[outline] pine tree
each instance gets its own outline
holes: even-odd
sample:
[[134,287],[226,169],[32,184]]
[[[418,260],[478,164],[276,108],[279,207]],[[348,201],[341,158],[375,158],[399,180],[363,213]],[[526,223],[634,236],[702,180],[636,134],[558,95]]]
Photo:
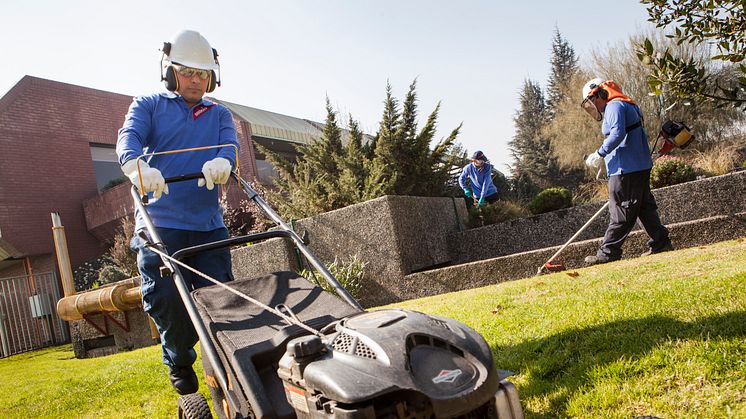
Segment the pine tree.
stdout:
[[257,144],[258,148],[277,169],[279,177],[275,182],[278,189],[271,197],[283,215],[290,218],[306,217],[378,197],[386,194],[440,196],[445,195],[449,176],[449,171],[455,162],[464,153],[454,153],[458,148],[456,141],[461,125],[439,141],[431,151],[430,145],[435,135],[440,103],[430,115],[424,127],[417,132],[417,109],[416,80],[411,84],[400,111],[398,102],[392,93],[391,86],[387,84],[383,115],[374,143],[366,147],[363,143],[363,134],[357,122],[350,117],[347,144],[343,146],[341,129],[328,99],[326,104],[327,116],[322,136],[297,149],[301,154],[294,165],[280,156]]
[[[464,123],[460,123],[457,127],[453,129],[449,135],[438,142],[430,154],[425,160],[428,166],[421,166],[423,174],[419,179],[426,180],[419,182],[414,194],[426,196],[440,196],[448,193],[447,183],[450,177],[450,169],[464,161],[465,154],[456,140]],[[458,191],[459,196],[462,192]]]
[[366,181],[367,173],[366,167],[369,163],[369,159],[365,155],[362,148],[363,144],[363,133],[359,128],[359,124],[350,116],[348,124],[349,126],[348,141],[339,164],[341,171],[338,182],[340,194],[343,198],[340,203],[343,207],[360,201],[365,200],[366,195],[364,186]]
[[308,144],[297,148],[301,155],[294,165],[283,157],[256,143],[258,150],[264,154],[277,170],[279,177],[274,181],[279,191],[272,194],[271,199],[276,202],[280,211],[284,216],[294,218],[303,218],[344,206],[349,200],[341,191],[338,182],[343,169],[340,164],[344,159],[343,155],[345,151],[342,145],[341,136],[341,129],[336,122],[336,115],[327,97],[326,103],[327,117],[322,136],[313,140]]
[[445,184],[448,178],[448,166],[454,158],[452,153],[461,125],[453,130],[450,135],[439,141],[431,151],[430,146],[435,136],[440,102],[429,116],[424,127],[418,133],[417,120],[417,108],[416,79],[410,85],[401,110],[399,112],[398,103],[391,93],[391,86],[387,84],[384,112],[375,144],[370,173],[379,176],[386,184],[386,193],[401,195],[442,195],[445,190]]
[[386,92],[386,98],[384,102],[384,109],[381,121],[379,125],[379,130],[374,139],[375,147],[373,151],[372,166],[372,172],[378,177],[380,182],[383,183],[382,188],[385,193],[394,193],[398,176],[397,163],[401,158],[401,143],[397,138],[397,134],[401,132],[398,127],[401,125],[401,116],[398,105],[397,99],[393,96],[391,85],[387,81]]
[[569,89],[572,79],[579,72],[578,58],[569,42],[560,35],[559,29],[555,27],[554,36],[552,42],[552,53],[550,61],[551,67],[551,72],[549,76],[547,91],[547,116],[549,120],[553,119],[562,100],[568,97]]
[[548,123],[548,113],[546,103],[540,85],[530,80],[526,80],[520,95],[520,109],[514,118],[516,133],[509,144],[514,160],[514,171],[519,172],[524,176],[528,176],[532,182],[541,188],[546,188],[554,185],[559,175],[557,162],[553,154],[549,140],[542,135],[542,128]]

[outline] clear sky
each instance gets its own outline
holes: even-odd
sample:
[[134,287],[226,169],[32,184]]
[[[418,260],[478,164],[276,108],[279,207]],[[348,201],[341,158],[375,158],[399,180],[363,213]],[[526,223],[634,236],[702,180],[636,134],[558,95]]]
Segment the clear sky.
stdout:
[[438,101],[442,101],[437,138],[445,136],[462,121],[464,125],[459,140],[470,152],[480,148],[504,172],[512,159],[506,145],[514,133],[513,119],[518,105],[518,92],[527,77],[546,87],[553,31],[556,26],[583,60],[592,49],[619,43],[640,30],[650,28],[644,6],[634,0],[527,0],[521,1],[363,0],[171,1],[71,1],[2,0],[0,23],[6,38],[0,45],[4,76],[0,81],[0,94],[4,94],[26,74],[122,94],[139,95],[163,89],[158,76],[159,47],[181,29],[199,30],[220,53],[223,83],[212,95],[219,99],[302,118],[324,121],[326,95],[345,120],[350,112],[370,135],[376,133],[388,79],[396,96],[402,99],[413,79],[417,78],[421,126]]

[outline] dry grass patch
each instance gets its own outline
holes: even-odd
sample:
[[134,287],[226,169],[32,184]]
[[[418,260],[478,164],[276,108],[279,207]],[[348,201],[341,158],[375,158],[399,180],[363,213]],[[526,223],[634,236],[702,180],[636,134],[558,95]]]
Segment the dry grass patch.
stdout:
[[740,147],[736,145],[719,144],[706,151],[694,151],[691,161],[693,166],[700,172],[708,176],[717,176],[729,173],[738,167],[741,162],[741,158]]

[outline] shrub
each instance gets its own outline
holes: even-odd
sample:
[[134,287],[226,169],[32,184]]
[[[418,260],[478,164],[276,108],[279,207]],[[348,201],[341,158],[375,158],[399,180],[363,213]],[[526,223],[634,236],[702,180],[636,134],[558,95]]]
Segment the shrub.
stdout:
[[608,188],[606,182],[592,181],[580,185],[573,195],[573,203],[577,205],[608,200]]
[[73,278],[75,289],[79,292],[89,289],[94,286],[99,276],[99,273],[103,268],[105,266],[113,263],[112,259],[107,255],[102,255],[89,260],[74,268],[73,273]]
[[101,192],[103,192],[127,181],[129,179],[125,176],[121,176],[121,177],[114,179],[113,179],[108,182],[101,188]]
[[737,145],[717,145],[706,151],[695,151],[695,156],[691,165],[707,176],[717,176],[726,174],[737,168],[740,155]]
[[[456,142],[461,125],[436,142],[437,121],[440,104],[436,106],[420,129],[418,125],[418,111],[416,81],[413,81],[405,98],[401,102],[393,96],[391,86],[387,85],[382,119],[377,133],[372,141],[360,130],[358,122],[350,117],[346,133],[337,121],[339,113],[334,110],[328,97],[326,103],[327,117],[320,136],[296,149],[300,154],[294,162],[282,155],[256,144],[258,150],[277,170],[279,176],[273,180],[277,190],[270,193],[284,218],[304,218],[386,195],[446,196],[450,169],[463,159],[463,155]],[[346,144],[342,143],[343,133],[348,138]]]
[[132,216],[126,216],[121,221],[121,223],[116,232],[112,242],[108,254],[112,261],[114,266],[128,277],[133,277],[139,275],[137,263],[137,253],[131,250],[130,243],[134,230],[134,222]]
[[[220,196],[220,203],[223,208],[223,215],[225,224],[231,236],[237,236],[266,231],[275,226],[275,225],[253,201],[242,199],[237,207],[231,206],[225,196]],[[251,186],[276,212],[277,208],[268,199],[268,192],[266,187],[260,183],[252,181]]]
[[124,272],[116,266],[112,265],[105,265],[100,271],[98,275],[98,279],[94,282],[94,287],[113,283],[129,278],[131,276]]
[[[355,298],[359,298],[362,287],[366,263],[360,259],[355,255],[348,262],[340,261],[335,257],[334,261],[326,265],[328,269],[332,274],[349,293]],[[336,295],[335,289],[329,284],[326,281],[320,273],[315,270],[311,270],[303,269],[298,273],[302,276],[315,283],[326,291]]]
[[548,188],[536,195],[528,205],[528,209],[533,214],[540,214],[560,209],[567,208],[572,206],[572,195],[570,191],[564,188]]
[[654,162],[651,172],[650,182],[653,189],[688,182],[696,179],[696,174],[692,166],[688,164],[681,158],[669,156],[662,156]]
[[481,207],[471,208],[469,214],[468,227],[473,228],[494,224],[516,218],[519,218],[527,214],[526,210],[515,202],[504,200],[500,200],[494,204]]

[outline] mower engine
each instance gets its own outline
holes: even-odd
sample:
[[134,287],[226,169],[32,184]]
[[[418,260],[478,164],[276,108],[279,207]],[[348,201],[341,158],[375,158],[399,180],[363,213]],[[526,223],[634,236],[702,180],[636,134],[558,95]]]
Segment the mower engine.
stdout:
[[287,398],[299,418],[371,418],[382,417],[405,418],[523,418],[516,389],[509,381],[500,379],[494,367],[490,348],[478,333],[457,321],[410,311],[391,309],[354,315],[335,323],[326,344],[317,336],[305,336],[291,340],[279,364],[278,373],[283,382]]

